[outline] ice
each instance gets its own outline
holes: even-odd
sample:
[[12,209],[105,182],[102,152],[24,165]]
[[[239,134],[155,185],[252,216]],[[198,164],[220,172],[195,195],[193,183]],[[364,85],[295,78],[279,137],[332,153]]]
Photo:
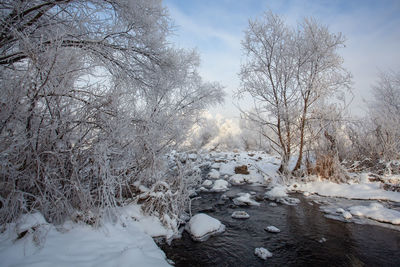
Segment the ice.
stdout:
[[222,232],[225,231],[225,226],[218,220],[208,215],[203,213],[199,213],[192,217],[188,223],[185,228],[190,234],[193,240],[198,241],[205,241],[211,236]]
[[260,257],[261,259],[265,260],[269,257],[272,257],[273,255],[272,253],[265,248],[261,247],[259,248],[255,248],[255,252],[254,252],[256,256]]
[[248,219],[250,216],[247,212],[243,211],[234,211],[231,216],[232,218],[239,219]]
[[251,195],[248,193],[242,193],[240,196],[234,199],[233,200],[234,204],[237,205],[241,206],[242,205],[254,205],[258,206],[261,204],[251,199]]
[[351,184],[338,184],[330,182],[311,182],[313,183],[302,184],[298,185],[297,190],[310,192],[312,193],[316,193],[323,196],[334,197],[340,197],[352,199],[377,200],[388,200],[396,202],[400,202],[400,192],[396,192],[386,191],[380,188],[380,183],[373,183]]
[[228,185],[230,184],[226,181],[221,179],[215,181],[213,187],[212,186],[211,191],[216,192],[220,192],[227,191],[228,189]]
[[281,230],[274,226],[269,226],[264,229],[267,231],[273,233],[279,233],[280,231]]
[[354,206],[349,208],[349,210],[352,215],[364,217],[381,222],[395,224],[397,225],[400,224],[400,212],[398,211],[389,209],[378,203],[372,203],[368,206]]

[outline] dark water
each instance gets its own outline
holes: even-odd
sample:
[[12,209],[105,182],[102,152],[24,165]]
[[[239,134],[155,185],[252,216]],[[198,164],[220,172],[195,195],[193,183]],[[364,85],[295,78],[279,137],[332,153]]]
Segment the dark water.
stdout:
[[[182,238],[174,240],[171,245],[164,244],[160,245],[169,259],[173,260],[176,266],[314,266],[400,266],[400,232],[377,226],[347,223],[325,218],[317,205],[311,205],[300,195],[291,195],[300,199],[301,203],[295,206],[291,206],[280,204],[276,207],[270,206],[268,201],[263,201],[260,206],[240,207],[235,207],[229,199],[224,203],[219,200],[222,193],[202,193],[200,199],[193,201],[192,206],[193,214],[203,212],[220,220],[226,227],[226,231],[218,236],[214,236],[204,242],[194,242],[185,231]],[[261,195],[266,191],[261,187],[242,186],[231,188],[228,194],[234,195],[239,192],[255,191]],[[253,255],[256,247],[264,247],[273,253],[273,257],[264,261]],[[236,210],[244,210],[250,214],[250,218],[246,220],[231,219],[231,213]],[[267,232],[263,229],[269,225],[274,225],[282,231],[276,234]],[[320,243],[321,238],[325,238],[326,242]]]

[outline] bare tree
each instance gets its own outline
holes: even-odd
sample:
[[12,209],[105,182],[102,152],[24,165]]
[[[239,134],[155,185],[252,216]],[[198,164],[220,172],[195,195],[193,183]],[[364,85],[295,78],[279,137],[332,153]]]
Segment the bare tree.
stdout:
[[369,115],[374,126],[374,133],[376,138],[377,150],[381,155],[383,157],[388,160],[394,159],[398,159],[400,154],[400,143],[399,145],[400,131],[398,126],[400,123],[400,72],[388,71],[388,72],[379,72],[379,79],[377,83],[373,88],[373,92],[374,100],[369,105]]
[[288,168],[288,162],[294,152],[298,152],[299,156],[294,170],[300,168],[302,162],[304,146],[309,135],[305,134],[308,122],[312,119],[313,108],[324,104],[327,98],[342,89],[348,87],[350,80],[350,75],[342,66],[342,60],[336,51],[343,45],[344,39],[340,34],[336,35],[330,33],[327,27],[321,25],[312,19],[305,19],[295,30],[288,27],[281,18],[269,12],[264,14],[261,20],[250,21],[242,43],[246,58],[240,73],[242,84],[239,94],[249,93],[253,97],[255,105],[254,111],[244,113],[246,118],[260,124],[260,126],[268,128],[274,135],[264,135],[283,159],[279,169],[281,173],[287,174],[291,172]]

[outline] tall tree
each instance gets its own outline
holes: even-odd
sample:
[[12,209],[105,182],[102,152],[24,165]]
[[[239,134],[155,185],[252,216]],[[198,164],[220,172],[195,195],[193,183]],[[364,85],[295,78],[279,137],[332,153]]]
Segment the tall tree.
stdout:
[[295,151],[299,154],[297,162],[293,170],[297,170],[300,166],[302,161],[304,145],[307,137],[306,127],[314,106],[323,104],[328,97],[344,88],[348,88],[350,80],[350,75],[342,66],[343,61],[337,51],[343,44],[344,40],[341,34],[331,34],[327,27],[321,25],[312,19],[306,19],[295,29],[287,26],[281,18],[271,12],[266,12],[261,19],[250,20],[242,44],[246,57],[241,69],[240,76],[242,83],[241,87],[238,91],[239,95],[248,93],[254,98],[254,111],[243,112],[246,118],[258,123],[262,127],[267,128],[265,136],[272,145],[272,148],[280,154],[282,158],[280,172],[286,174],[292,171],[287,169],[289,160]]

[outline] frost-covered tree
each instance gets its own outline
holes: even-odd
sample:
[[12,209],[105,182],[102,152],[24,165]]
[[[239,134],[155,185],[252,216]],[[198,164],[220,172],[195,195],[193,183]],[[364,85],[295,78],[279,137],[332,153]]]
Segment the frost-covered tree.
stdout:
[[261,19],[250,20],[242,44],[246,57],[241,69],[240,76],[242,83],[241,87],[238,91],[239,95],[247,93],[254,98],[254,110],[244,112],[244,117],[268,129],[264,132],[273,133],[264,135],[270,143],[272,148],[280,154],[282,159],[279,171],[286,174],[291,172],[288,168],[288,162],[294,152],[298,152],[298,159],[294,170],[298,169],[302,162],[304,146],[309,136],[306,132],[307,125],[312,117],[314,107],[321,106],[328,97],[347,87],[351,78],[342,65],[343,61],[336,51],[343,46],[344,38],[339,34],[335,35],[329,32],[328,28],[311,19],[305,19],[295,28],[288,27],[281,18],[271,12],[266,12]]
[[8,0],[0,2],[0,107],[0,214],[1,222],[13,220],[21,213],[36,210],[41,211],[49,221],[59,222],[78,211],[100,215],[109,208],[124,204],[125,199],[134,197],[140,184],[166,194],[156,205],[151,205],[151,198],[148,207],[166,206],[158,212],[148,208],[147,212],[156,212],[167,221],[178,219],[187,198],[186,189],[189,184],[183,167],[170,172],[163,156],[186,138],[186,134],[196,120],[199,113],[207,106],[222,100],[222,90],[218,84],[203,82],[197,71],[199,60],[196,52],[177,49],[168,44],[166,39],[171,30],[171,23],[166,11],[158,0],[33,0]]
[[379,79],[377,83],[373,88],[373,92],[374,100],[369,105],[369,115],[374,126],[374,134],[376,138],[377,152],[386,159],[398,159],[400,155],[400,131],[399,127],[400,123],[400,72],[389,71],[379,73]]

